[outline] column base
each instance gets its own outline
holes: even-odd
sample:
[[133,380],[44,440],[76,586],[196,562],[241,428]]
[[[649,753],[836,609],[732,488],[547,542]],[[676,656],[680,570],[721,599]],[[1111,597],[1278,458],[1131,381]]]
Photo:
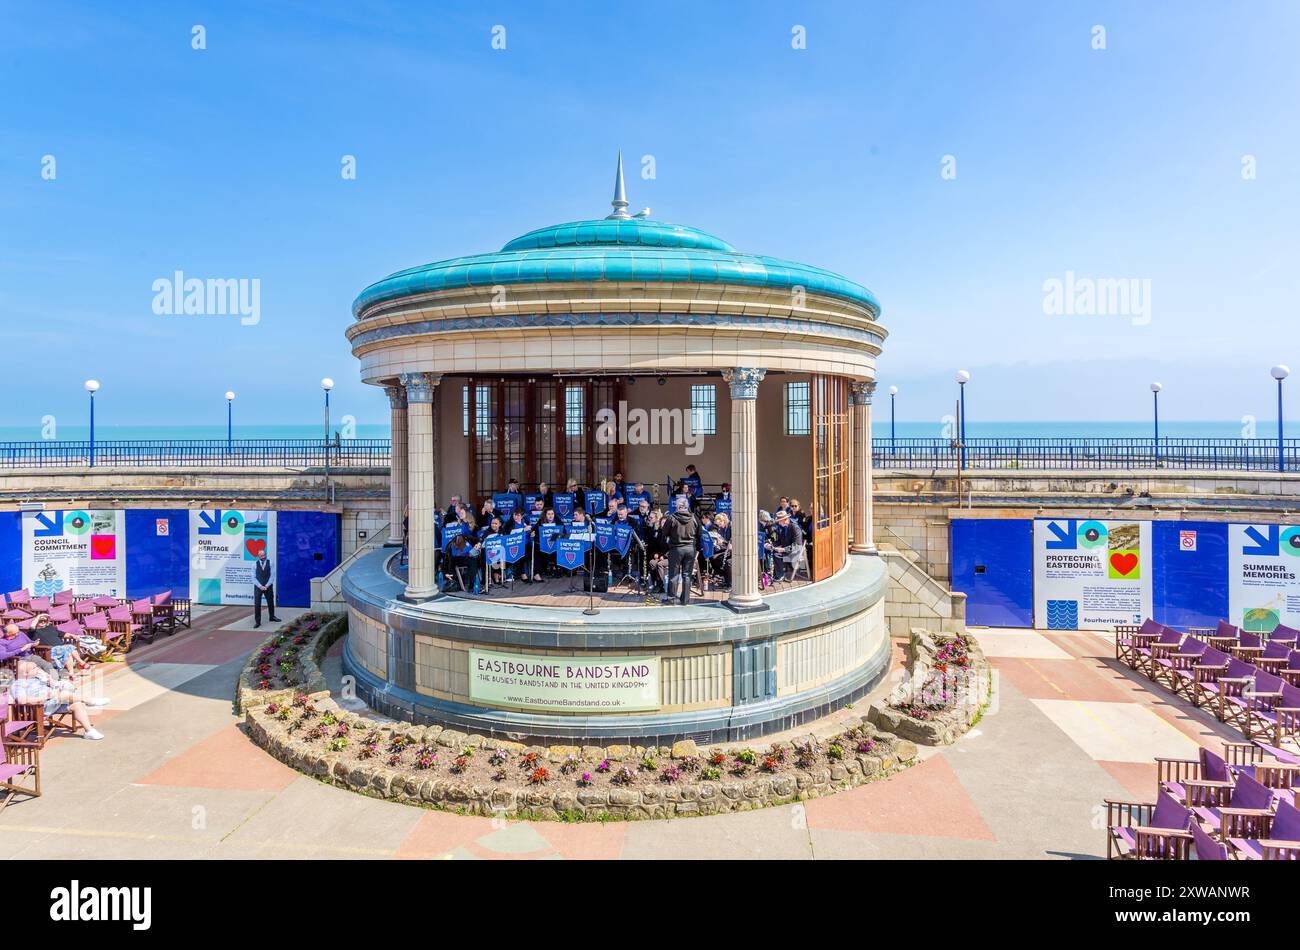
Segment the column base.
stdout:
[[725,607],[737,613],[755,613],[765,611],[770,609],[770,605],[761,598],[753,602],[734,602],[729,599],[722,602]]
[[858,554],[872,556],[878,556],[880,551],[874,546],[865,546],[863,547],[853,546],[849,548],[851,554]]
[[417,604],[426,602],[437,598],[443,596],[443,592],[436,588],[424,589],[414,589],[408,587],[397,599],[407,603]]
[[400,539],[390,539],[384,542],[384,548],[400,548],[404,546],[404,541]]

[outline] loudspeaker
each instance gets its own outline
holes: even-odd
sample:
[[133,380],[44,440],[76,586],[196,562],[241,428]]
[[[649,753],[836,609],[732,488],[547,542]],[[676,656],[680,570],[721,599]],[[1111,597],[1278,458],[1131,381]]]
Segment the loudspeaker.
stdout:
[[598,574],[594,579],[594,589],[592,586],[592,578],[588,577],[584,577],[583,590],[585,592],[606,593],[608,589],[607,576],[604,574]]

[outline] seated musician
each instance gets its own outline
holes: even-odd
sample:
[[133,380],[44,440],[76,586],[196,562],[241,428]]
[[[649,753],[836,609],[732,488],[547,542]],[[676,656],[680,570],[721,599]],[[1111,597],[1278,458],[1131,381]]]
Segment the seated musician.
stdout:
[[[630,575],[634,577],[638,576],[635,566],[639,563],[640,548],[636,540],[631,540],[626,554],[620,554],[616,548],[610,552],[610,567],[616,579]],[[635,536],[640,537],[640,530],[636,521],[631,519],[629,510],[626,504],[620,504],[611,522],[616,526],[623,525],[628,527]]]
[[485,525],[489,524],[492,518],[496,516],[495,503],[491,497],[487,497],[484,501],[478,514],[478,520],[481,524]]
[[554,507],[554,492],[547,481],[540,481],[538,488],[538,493],[541,497],[543,511]]
[[518,480],[512,476],[508,481],[504,494],[514,500],[514,505],[513,510],[522,510],[524,505],[523,501],[523,497]]
[[448,506],[445,512],[445,522],[450,523],[457,520],[461,520],[459,514],[460,510],[463,506],[462,499],[459,493],[451,496]]
[[[529,524],[521,508],[516,508],[512,513],[509,520],[504,527],[505,533],[511,533],[522,530],[527,538],[530,547],[535,536],[533,527]],[[531,583],[542,579],[540,574],[534,575],[531,569],[535,562],[531,559],[531,549],[529,554],[522,559],[518,573],[519,578],[526,583]]]
[[732,581],[732,559],[730,518],[724,511],[713,515],[712,523],[709,529],[713,542],[713,554],[709,561],[708,567],[713,576],[722,578],[722,585],[717,589],[730,588]]
[[[594,527],[583,508],[577,507],[574,512],[572,523],[567,527],[566,538],[585,541],[594,548]],[[577,568],[586,572],[585,566]]]
[[[486,528],[480,530],[480,539],[485,559],[487,556],[487,542],[494,538],[503,536],[505,532],[502,519],[494,514],[490,519]],[[509,565],[502,560],[488,564],[490,583],[502,584],[513,576]]]
[[469,535],[462,533],[453,538],[440,562],[446,586],[453,586],[465,591],[472,590],[478,576],[481,545],[470,544]]
[[544,525],[562,525],[558,519],[553,508],[547,507],[538,522],[537,529],[534,533],[533,544],[535,579],[540,580],[544,576],[553,578],[558,576],[555,552],[547,553],[540,548],[540,527]]
[[565,492],[573,494],[575,499],[574,505],[575,511],[580,510],[585,511],[585,491],[578,486],[577,480],[573,478],[569,478],[566,482]]

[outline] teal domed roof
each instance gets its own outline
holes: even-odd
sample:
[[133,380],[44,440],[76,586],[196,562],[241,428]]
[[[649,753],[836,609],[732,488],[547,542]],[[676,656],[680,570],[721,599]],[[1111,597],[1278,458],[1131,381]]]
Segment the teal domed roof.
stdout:
[[455,258],[402,270],[365,288],[353,303],[354,317],[376,304],[437,291],[469,287],[587,281],[736,284],[781,290],[801,287],[807,292],[838,297],[868,309],[875,319],[881,310],[878,301],[867,287],[827,270],[787,260],[741,253],[724,240],[696,229],[627,214],[620,157],[612,214],[607,218],[559,224],[533,230],[508,242],[499,252]]
[[599,219],[550,226],[531,231],[509,242],[502,248],[504,252],[547,248],[596,245],[704,249],[735,253],[735,248],[723,240],[694,228],[642,218],[631,218],[623,220]]

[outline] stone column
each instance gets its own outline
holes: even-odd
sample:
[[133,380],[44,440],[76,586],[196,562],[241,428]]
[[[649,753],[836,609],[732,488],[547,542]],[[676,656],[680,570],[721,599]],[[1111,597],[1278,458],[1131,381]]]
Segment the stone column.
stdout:
[[406,390],[402,385],[386,385],[385,391],[390,401],[391,410],[390,505],[389,545],[398,546],[403,541],[402,520],[407,503],[408,465],[407,447],[408,439],[408,404]]
[[874,542],[874,530],[872,486],[872,456],[871,406],[876,384],[874,380],[850,382],[850,399],[852,416],[853,452],[851,476],[852,552],[862,554],[878,554]]
[[731,483],[733,503],[732,524],[732,588],[725,605],[738,612],[768,609],[760,594],[757,519],[758,514],[757,493],[756,403],[759,383],[765,375],[766,369],[741,367],[723,371],[723,377],[730,385],[731,407]]
[[416,601],[429,599],[437,594],[434,565],[435,529],[434,517],[437,500],[434,493],[433,420],[433,396],[441,375],[429,373],[408,373],[399,377],[409,404],[407,413],[408,433],[408,475],[407,484],[409,512],[408,563],[408,584],[404,595],[405,599]]

